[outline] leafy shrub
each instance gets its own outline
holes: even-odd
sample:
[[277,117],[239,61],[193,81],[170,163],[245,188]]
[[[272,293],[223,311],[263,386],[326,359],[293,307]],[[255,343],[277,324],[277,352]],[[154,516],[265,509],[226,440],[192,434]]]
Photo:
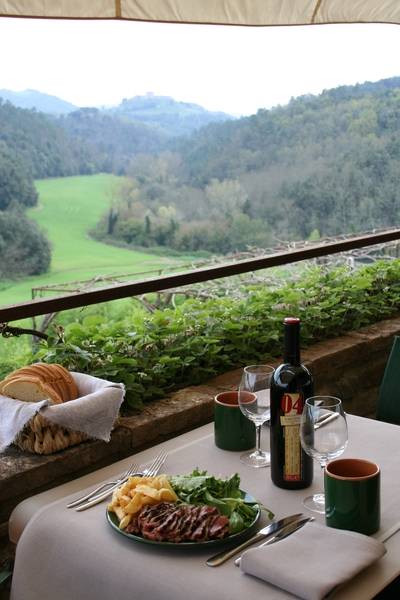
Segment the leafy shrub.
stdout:
[[240,301],[229,298],[208,301],[188,300],[174,310],[170,309],[158,311],[150,315],[134,311],[124,319],[115,321],[95,314],[85,318],[81,323],[71,323],[65,327],[65,342],[61,343],[52,337],[36,357],[48,361],[57,361],[70,368],[112,380],[125,382],[127,390],[126,405],[131,408],[138,408],[146,401],[161,397],[180,386],[198,384],[215,375],[231,368],[281,355],[282,339],[282,321],[285,316],[296,315],[302,319],[302,345],[337,336],[348,330],[354,330],[398,312],[400,305],[400,260],[388,263],[382,262],[354,271],[342,268],[327,271],[314,269],[300,281],[287,283],[277,290],[270,291],[264,287],[251,287],[245,300]]

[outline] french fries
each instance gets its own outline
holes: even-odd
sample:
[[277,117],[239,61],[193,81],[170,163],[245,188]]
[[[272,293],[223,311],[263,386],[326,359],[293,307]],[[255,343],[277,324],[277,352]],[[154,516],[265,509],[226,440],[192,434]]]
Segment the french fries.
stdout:
[[130,477],[127,482],[114,491],[111,502],[108,506],[108,510],[112,511],[118,516],[120,529],[125,529],[131,521],[133,516],[140,511],[142,507],[148,504],[157,504],[160,502],[176,502],[178,498],[170,484],[166,475],[159,475],[155,477]]

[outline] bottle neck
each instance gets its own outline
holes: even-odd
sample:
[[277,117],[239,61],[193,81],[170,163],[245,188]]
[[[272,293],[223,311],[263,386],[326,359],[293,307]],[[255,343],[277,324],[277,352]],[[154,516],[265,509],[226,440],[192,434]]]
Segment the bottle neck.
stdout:
[[285,323],[284,330],[284,362],[295,365],[300,365],[300,322],[294,323]]

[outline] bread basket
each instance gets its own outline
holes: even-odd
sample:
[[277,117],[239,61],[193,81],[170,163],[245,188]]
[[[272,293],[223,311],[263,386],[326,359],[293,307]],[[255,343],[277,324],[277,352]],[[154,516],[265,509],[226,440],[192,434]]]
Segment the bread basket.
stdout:
[[118,422],[119,410],[123,401],[125,390],[124,384],[107,381],[84,373],[72,373],[60,366],[41,363],[37,363],[16,370],[0,382],[0,421],[3,425],[0,429],[0,451],[13,444],[22,450],[41,455],[52,454],[90,439],[98,439],[109,443],[111,432]]
[[28,451],[37,454],[47,455],[81,443],[90,438],[85,434],[67,429],[49,421],[38,412],[27,424],[14,440],[14,444],[22,450]]

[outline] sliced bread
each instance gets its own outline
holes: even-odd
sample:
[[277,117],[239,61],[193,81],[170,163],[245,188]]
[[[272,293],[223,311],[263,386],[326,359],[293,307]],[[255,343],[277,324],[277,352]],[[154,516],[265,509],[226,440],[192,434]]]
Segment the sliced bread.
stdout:
[[6,396],[17,399],[29,402],[37,402],[48,398],[52,403],[62,403],[62,399],[59,393],[52,386],[45,383],[38,377],[31,377],[27,375],[17,375],[5,381],[1,387],[1,393]]
[[51,402],[56,403],[64,402],[78,398],[78,389],[72,376],[67,369],[58,364],[36,363],[31,365],[18,369],[7,376],[4,380],[0,382],[0,393],[7,396],[27,401],[33,402],[48,398]]

